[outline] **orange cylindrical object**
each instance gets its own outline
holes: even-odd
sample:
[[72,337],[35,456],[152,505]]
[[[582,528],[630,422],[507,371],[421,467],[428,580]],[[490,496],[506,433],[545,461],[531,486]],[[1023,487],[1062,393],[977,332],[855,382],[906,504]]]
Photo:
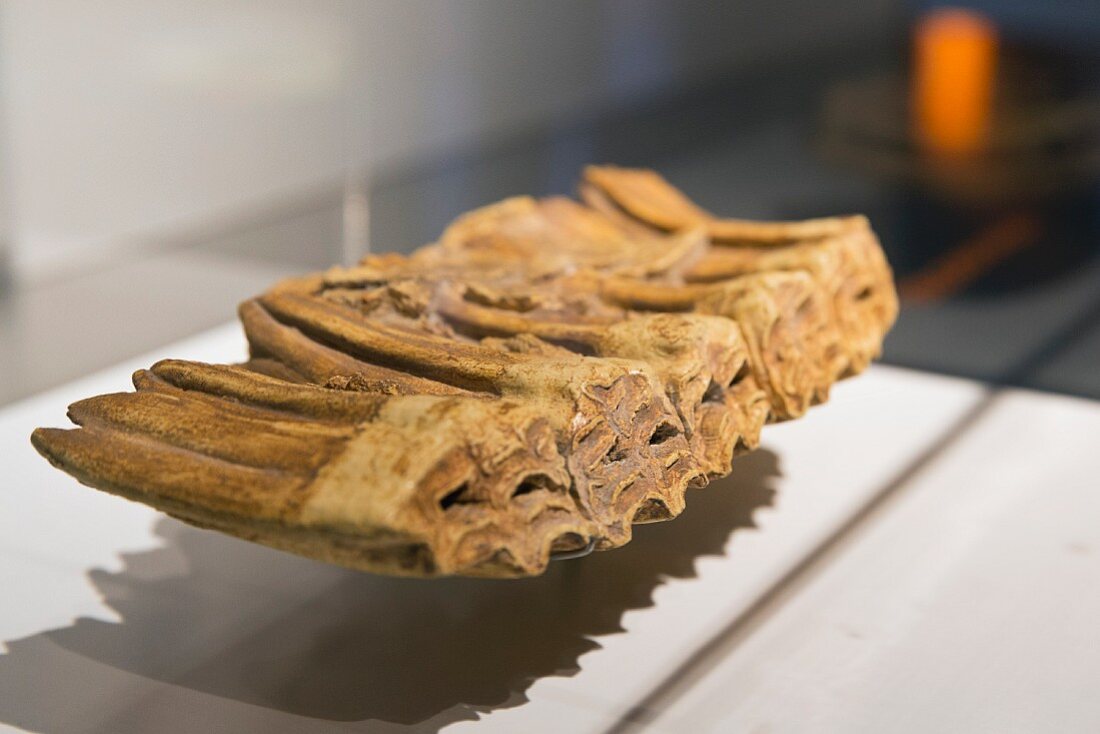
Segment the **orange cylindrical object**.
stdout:
[[994,25],[982,15],[972,11],[957,9],[941,9],[930,13],[918,22],[914,36],[913,109],[916,136],[923,148],[938,154],[957,156],[978,153],[987,146],[991,126],[994,80],[996,71],[997,37]]

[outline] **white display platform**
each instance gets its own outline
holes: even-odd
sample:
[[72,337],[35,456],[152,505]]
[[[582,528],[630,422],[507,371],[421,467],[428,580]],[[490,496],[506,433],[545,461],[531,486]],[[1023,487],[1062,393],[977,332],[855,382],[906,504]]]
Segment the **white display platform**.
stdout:
[[1097,402],[1008,390],[998,396],[985,416],[915,479],[895,503],[836,552],[750,634],[715,648],[714,666],[656,720],[663,727],[694,732],[960,732],[964,733],[1100,732],[1100,408]]
[[[1015,403],[1006,399],[976,421],[966,419],[990,394],[978,383],[879,366],[835,388],[831,401],[797,422],[766,427],[762,449],[737,461],[733,475],[691,496],[685,514],[671,522],[637,528],[635,541],[623,549],[555,564],[544,577],[523,581],[387,579],[332,567],[183,525],[136,504],[90,490],[49,466],[28,444],[33,427],[66,425],[65,405],[95,393],[128,389],[130,372],[166,356],[224,362],[243,359],[245,346],[237,326],[229,325],[0,410],[0,641],[0,725],[33,731],[384,731],[425,730],[514,732],[599,731],[643,725],[649,730],[739,730],[719,722],[741,721],[744,691],[755,690],[753,715],[775,706],[777,722],[796,714],[787,700],[802,695],[804,708],[838,690],[852,711],[830,710],[838,722],[881,721],[878,709],[865,709],[835,676],[851,663],[826,657],[832,651],[800,589],[780,604],[771,595],[886,491],[893,499],[845,535],[835,563],[852,571],[812,575],[814,584],[829,582],[825,606],[874,587],[936,605],[936,589],[919,585],[937,567],[959,563],[953,584],[982,577],[978,550],[987,534],[973,533],[969,544],[950,535],[950,523],[975,522],[984,507],[1010,514],[990,496],[1003,473],[1022,503],[1042,488],[1028,471],[1038,465],[1037,442],[1052,441],[1050,458],[1072,468],[1073,446],[1022,428],[1026,415],[1056,405],[1074,415],[1100,411],[1094,404],[1034,395],[1015,397],[1023,414],[998,417]],[[933,480],[948,545],[917,542],[927,517],[896,528],[897,548],[879,535],[925,493]],[[787,671],[775,657],[787,630],[757,654],[750,644],[772,624],[799,630],[813,669]],[[904,662],[886,650],[867,658],[885,667],[879,685],[914,685],[889,666]],[[897,599],[868,607],[869,623],[888,624]],[[746,638],[739,621],[768,614]],[[1017,565],[997,566],[988,558],[985,573],[1016,573]],[[916,606],[902,618],[908,626],[927,619]],[[706,649],[713,644],[731,646],[716,663]],[[740,678],[760,660],[770,661],[753,680]],[[942,458],[929,453],[961,430]],[[895,559],[884,569],[869,568],[874,558]],[[700,681],[679,692],[675,677]],[[1048,487],[1052,502],[1074,500]],[[973,444],[968,463],[952,457]],[[1077,581],[1069,570],[1049,583]],[[847,553],[871,554],[852,562]],[[1009,432],[999,421],[1017,421]]]

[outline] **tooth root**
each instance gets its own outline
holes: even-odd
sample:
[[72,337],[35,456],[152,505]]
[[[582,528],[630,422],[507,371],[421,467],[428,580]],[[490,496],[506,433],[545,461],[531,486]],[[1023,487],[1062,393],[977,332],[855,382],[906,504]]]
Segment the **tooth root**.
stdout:
[[276,415],[220,400],[161,392],[140,391],[94,397],[73,404],[69,410],[70,419],[76,424],[144,435],[173,446],[245,466],[311,475],[337,451],[351,434],[350,429]]
[[707,222],[711,217],[675,188],[665,185],[662,179],[652,171],[620,168],[612,166],[588,166],[584,172],[584,181],[600,190],[629,215],[659,229],[670,231],[675,231]]
[[573,343],[591,348],[597,345],[609,321],[604,319],[602,324],[555,321],[507,309],[487,307],[466,301],[451,290],[440,293],[437,304],[440,314],[449,321],[456,324],[466,333],[471,333],[477,336],[513,336],[519,334],[529,334],[553,343]]
[[289,382],[303,384],[309,384],[309,378],[295,371],[287,365],[273,358],[255,357],[240,365],[249,371]]
[[589,166],[585,171],[585,182],[601,191],[611,201],[631,216],[659,229],[671,231],[700,226],[704,228],[709,238],[717,244],[782,244],[797,241],[835,236],[846,231],[854,224],[865,220],[859,217],[841,217],[789,222],[767,222],[715,217],[697,206],[678,190],[653,171],[621,168],[610,166]]
[[141,371],[134,376],[137,389],[163,389],[165,384],[181,389],[223,397],[257,407],[266,408],[312,419],[351,423],[372,420],[387,400],[385,395],[327,389],[312,385],[289,383],[233,366],[208,364],[178,360],[163,360],[152,367],[150,372]]
[[611,222],[626,236],[634,240],[642,240],[653,237],[654,229],[652,225],[634,217],[618,206],[603,190],[586,179],[582,179],[578,185],[578,194],[585,204]]
[[429,380],[360,360],[311,339],[298,329],[279,323],[257,301],[249,301],[241,305],[240,315],[247,336],[255,354],[273,357],[316,383],[325,384],[332,382],[342,386],[362,386],[367,389],[384,390],[393,394],[461,394],[467,391],[444,383]]
[[304,476],[244,466],[175,447],[141,435],[94,426],[70,430],[37,429],[31,437],[35,447],[55,465],[71,474],[84,483],[132,499],[138,499],[168,512],[193,516],[224,515],[274,521],[296,508],[304,498],[301,491],[308,481]]
[[504,369],[515,362],[506,355],[475,347],[452,342],[441,337],[405,332],[365,320],[354,311],[324,301],[295,294],[273,293],[261,298],[262,305],[279,319],[295,326],[311,336],[315,336],[372,363],[408,371],[415,375],[469,389],[495,392]]

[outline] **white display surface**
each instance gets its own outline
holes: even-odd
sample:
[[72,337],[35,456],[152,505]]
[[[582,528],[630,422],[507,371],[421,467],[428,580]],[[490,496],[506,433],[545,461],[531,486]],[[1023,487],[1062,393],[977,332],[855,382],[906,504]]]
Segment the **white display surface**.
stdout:
[[[27,438],[34,426],[65,425],[65,405],[92,394],[128,389],[130,372],[165,356],[220,361],[242,360],[245,347],[237,325],[228,325],[0,411],[3,490],[0,505],[0,723],[33,731],[398,731],[407,728],[512,732],[601,731],[613,727],[746,611],[899,476],[988,394],[978,383],[877,366],[860,378],[837,385],[829,403],[796,422],[766,427],[762,450],[738,460],[733,475],[691,496],[684,514],[672,522],[637,528],[635,541],[623,549],[555,564],[544,577],[521,581],[388,579],[336,568],[183,525],[136,504],[81,487],[35,454]],[[675,701],[667,718],[648,725],[653,730],[684,731]],[[998,453],[1016,452],[1021,463],[1031,455],[1026,433],[1017,431],[1018,448],[1002,442]],[[708,710],[721,719],[730,713],[717,703]]]
[[744,640],[716,651],[717,665],[656,720],[663,727],[690,732],[987,732],[991,734],[1100,731],[1100,416],[1097,402],[1025,392],[1001,393],[982,420],[913,481],[890,509],[821,565],[821,569]]

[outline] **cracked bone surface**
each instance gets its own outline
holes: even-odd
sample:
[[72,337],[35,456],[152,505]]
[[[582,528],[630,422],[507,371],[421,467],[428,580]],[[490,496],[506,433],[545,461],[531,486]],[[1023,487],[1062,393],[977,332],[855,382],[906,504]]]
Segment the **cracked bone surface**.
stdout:
[[322,560],[385,574],[513,577],[540,574],[554,554],[615,547],[630,541],[633,524],[671,519],[684,509],[687,491],[727,472],[738,454],[756,447],[766,422],[792,419],[825,400],[834,381],[860,372],[876,356],[898,310],[891,273],[868,223],[862,216],[780,223],[722,219],[705,212],[653,172],[590,166],[580,184],[581,199],[515,197],[461,216],[432,244],[411,254],[370,256],[358,265],[285,281],[239,308],[252,359],[238,366],[166,360],[134,375],[135,392],[92,397],[69,407],[76,429],[37,429],[31,440],[47,459],[85,484],[151,505],[184,521]]

